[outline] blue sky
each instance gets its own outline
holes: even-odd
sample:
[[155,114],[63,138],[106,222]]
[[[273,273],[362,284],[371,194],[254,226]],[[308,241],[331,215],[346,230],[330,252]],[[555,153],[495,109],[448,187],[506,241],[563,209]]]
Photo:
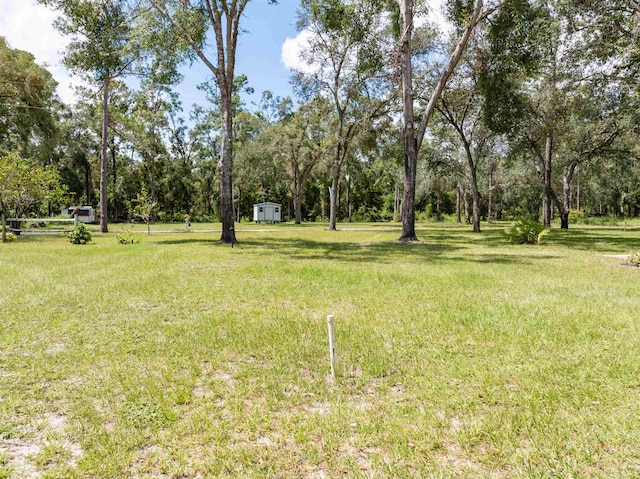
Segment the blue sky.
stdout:
[[[291,71],[282,60],[283,46],[287,38],[292,39],[296,36],[296,10],[299,4],[299,0],[281,0],[275,5],[269,5],[267,0],[253,0],[247,7],[241,26],[247,32],[240,35],[236,63],[236,75],[246,74],[250,85],[255,90],[255,94],[246,100],[258,102],[264,90],[270,90],[276,96],[293,96],[289,82]],[[204,102],[204,95],[196,89],[197,84],[211,77],[209,70],[199,62],[189,67],[185,66],[183,70],[186,79],[180,87],[184,107],[187,111],[193,102]]]
[[[295,25],[297,18],[296,12],[300,0],[278,0],[278,4],[271,6],[267,0],[251,0],[247,7],[240,27],[247,32],[240,36],[237,54],[236,75],[246,74],[251,87],[255,90],[255,94],[246,100],[249,107],[252,101],[259,102],[263,90],[271,90],[275,96],[293,96],[289,82],[292,68],[303,66],[296,55],[308,38],[308,32],[297,33]],[[70,75],[61,64],[61,54],[69,40],[54,29],[52,24],[58,14],[32,0],[0,0],[0,34],[7,39],[11,47],[31,52],[38,63],[48,68],[58,82],[58,95],[67,103],[75,102],[74,87],[82,83],[78,78]],[[195,87],[211,77],[210,72],[199,60],[192,65],[183,67],[184,81],[176,89],[181,95],[185,117],[194,103],[206,105],[206,97]],[[434,17],[430,19],[441,25],[445,25],[443,17],[439,12],[443,0],[426,0]]]
[[[237,54],[236,75],[243,74],[248,76],[249,84],[257,92],[246,101],[259,101],[262,91],[271,90],[275,95],[284,96],[292,95],[289,80],[291,71],[283,61],[283,52],[289,66],[295,65],[295,51],[296,23],[296,11],[300,0],[281,0],[275,5],[270,5],[267,0],[252,0],[247,7],[240,26],[247,31],[240,36]],[[59,53],[65,49],[68,39],[58,33],[52,26],[56,13],[32,0],[0,0],[0,34],[7,39],[11,47],[32,52],[38,63],[47,67],[59,83],[58,93],[65,102],[70,103],[74,101],[73,87],[81,82],[68,73],[61,64]],[[191,66],[183,66],[184,81],[177,89],[181,95],[185,114],[189,111],[193,103],[206,103],[203,93],[197,90],[196,86],[211,76],[209,70],[198,61]]]

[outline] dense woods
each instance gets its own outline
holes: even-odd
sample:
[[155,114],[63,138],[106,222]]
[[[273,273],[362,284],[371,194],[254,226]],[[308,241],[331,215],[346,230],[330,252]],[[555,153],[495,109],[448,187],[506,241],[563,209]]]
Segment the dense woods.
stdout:
[[[416,239],[413,222],[427,219],[466,222],[479,233],[482,220],[538,219],[548,226],[558,217],[561,228],[595,217],[640,216],[640,6],[623,0],[572,2],[557,0],[448,1],[445,8],[450,27],[445,31],[426,20],[424,4],[407,0],[301,0],[298,11],[298,28],[312,33],[302,57],[305,68],[291,73],[294,98],[279,98],[266,90],[259,105],[246,105],[242,95],[252,81],[235,68],[236,42],[247,0],[159,1],[90,1],[40,0],[60,12],[59,29],[73,38],[65,57],[66,64],[93,84],[76,104],[66,106],[56,97],[53,77],[26,52],[14,49],[0,36],[0,153],[3,163],[18,154],[36,168],[56,169],[65,193],[29,205],[26,213],[49,214],[66,205],[92,205],[100,211],[102,231],[107,232],[107,222],[132,220],[139,195],[149,196],[153,221],[182,221],[187,214],[195,221],[223,221],[222,242],[235,242],[234,221],[250,221],[254,202],[281,202],[285,219],[292,221],[328,221],[332,230],[339,221],[400,221],[403,225],[402,241]],[[213,81],[204,86],[210,101],[187,112],[174,88],[180,78],[176,68],[186,61],[201,61],[212,71]]]

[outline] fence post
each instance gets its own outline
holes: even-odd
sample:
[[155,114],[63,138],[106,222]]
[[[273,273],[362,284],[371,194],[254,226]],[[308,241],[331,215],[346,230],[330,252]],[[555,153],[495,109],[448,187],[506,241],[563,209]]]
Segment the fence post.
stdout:
[[78,227],[79,223],[79,220],[77,211],[75,212],[74,213],[74,229]]
[[329,345],[330,359],[331,375],[335,380],[336,374],[335,368],[336,358],[335,348],[334,329],[334,315],[328,315],[327,318],[328,325]]
[[2,243],[5,243],[6,241],[6,218],[4,213],[2,213]]

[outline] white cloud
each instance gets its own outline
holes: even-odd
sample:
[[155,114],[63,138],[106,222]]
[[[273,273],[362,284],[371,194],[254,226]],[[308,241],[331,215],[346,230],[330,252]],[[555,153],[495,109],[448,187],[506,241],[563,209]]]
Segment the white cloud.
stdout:
[[309,47],[309,41],[313,34],[308,30],[302,30],[296,37],[292,38],[287,37],[283,43],[281,49],[281,61],[288,69],[293,70],[302,71],[306,73],[311,73],[316,70],[305,61],[301,57],[302,52]]
[[444,2],[441,0],[427,0],[428,15],[418,15],[414,20],[415,25],[418,27],[423,25],[427,22],[429,22],[437,27],[442,33],[447,34],[451,33],[453,30],[453,26],[446,18],[444,14]]
[[74,94],[72,86],[81,83],[79,79],[73,78],[61,64],[61,54],[70,40],[60,34],[52,25],[57,16],[55,12],[41,5],[37,4],[35,0],[1,0],[0,5],[0,35],[5,37],[11,48],[27,51],[33,54],[37,63],[48,69],[58,83],[57,93],[65,103],[74,103],[77,99]]
[[[281,49],[281,61],[287,69],[311,73],[316,71],[318,67],[310,64],[301,58],[301,53],[309,47],[309,41],[313,34],[308,30],[303,30],[297,34],[294,38],[287,37],[283,43]],[[416,15],[414,22],[417,27],[421,26],[428,22],[434,24],[442,33],[447,34],[453,30],[451,23],[447,20],[443,12],[443,0],[427,0],[427,5],[428,13],[425,15]]]

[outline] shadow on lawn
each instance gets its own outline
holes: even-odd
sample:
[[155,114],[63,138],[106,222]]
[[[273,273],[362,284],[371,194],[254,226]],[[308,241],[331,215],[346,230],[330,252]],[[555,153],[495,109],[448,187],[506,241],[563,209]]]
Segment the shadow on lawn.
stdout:
[[625,231],[621,228],[598,228],[589,229],[571,228],[567,230],[554,229],[548,238],[550,244],[562,245],[573,249],[588,250],[598,253],[603,253],[618,252],[623,253],[634,252],[640,249],[640,231],[636,229],[629,229]]
[[[403,244],[392,241],[383,241],[374,243],[318,240],[303,238],[284,238],[267,236],[261,237],[241,238],[237,248],[263,249],[294,259],[323,259],[336,261],[390,263],[398,261],[431,263],[460,262],[487,264],[528,264],[558,257],[541,253],[541,248],[537,246],[521,246],[516,250],[504,251],[505,244],[502,227],[486,229],[480,234],[447,228],[439,229],[435,228],[417,232],[421,241],[417,243]],[[617,252],[630,253],[640,249],[640,229],[604,228],[583,228],[575,227],[568,230],[553,229],[546,242],[548,246],[559,245],[573,249],[605,253]],[[217,238],[208,237],[169,239],[158,242],[169,245],[205,245],[227,248],[231,246],[218,243]],[[495,249],[501,251],[482,253],[468,251],[475,245],[491,250]]]
[[443,241],[441,236],[437,242],[431,241],[406,244],[391,242],[365,243],[339,242],[327,242],[299,239],[265,238],[259,241],[255,240],[244,240],[239,247],[244,247],[269,250],[269,254],[277,253],[292,259],[341,261],[346,262],[355,262],[394,263],[400,261],[415,263],[425,263],[462,262],[486,264],[525,264],[543,259],[551,259],[555,256],[494,254],[466,254],[465,251],[468,247],[468,241],[452,236],[456,241],[447,240]]
[[170,245],[218,245],[220,244],[217,239],[209,238],[180,238],[182,239],[161,240],[156,242],[157,244]]

